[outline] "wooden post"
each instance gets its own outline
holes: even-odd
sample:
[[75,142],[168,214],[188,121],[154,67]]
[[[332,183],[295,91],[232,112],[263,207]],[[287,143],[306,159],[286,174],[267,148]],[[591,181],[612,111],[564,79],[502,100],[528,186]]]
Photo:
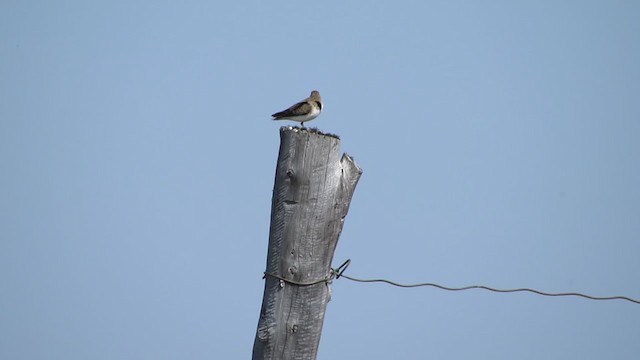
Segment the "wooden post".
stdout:
[[339,156],[340,138],[300,128],[283,127],[279,130],[281,139],[273,193],[270,231],[263,300],[253,350],[253,360],[315,359],[320,338],[327,303],[330,299],[331,262],[348,210],[352,196],[362,171],[351,157],[346,154]]

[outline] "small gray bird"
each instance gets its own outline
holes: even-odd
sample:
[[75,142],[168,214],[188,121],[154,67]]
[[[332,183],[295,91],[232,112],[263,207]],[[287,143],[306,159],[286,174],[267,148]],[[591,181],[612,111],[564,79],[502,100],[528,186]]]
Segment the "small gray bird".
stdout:
[[304,122],[310,121],[316,118],[322,112],[322,100],[318,91],[315,90],[311,92],[309,97],[293,105],[287,109],[276,113],[272,115],[273,120],[290,120],[300,122],[302,127],[304,127]]

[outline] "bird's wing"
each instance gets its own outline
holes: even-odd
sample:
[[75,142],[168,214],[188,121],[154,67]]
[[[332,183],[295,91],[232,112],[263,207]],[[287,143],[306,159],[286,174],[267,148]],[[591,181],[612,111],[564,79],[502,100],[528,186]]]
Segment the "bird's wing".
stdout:
[[297,116],[304,115],[310,113],[312,109],[311,105],[307,102],[300,102],[283,111],[276,113],[271,116],[276,117],[280,117]]

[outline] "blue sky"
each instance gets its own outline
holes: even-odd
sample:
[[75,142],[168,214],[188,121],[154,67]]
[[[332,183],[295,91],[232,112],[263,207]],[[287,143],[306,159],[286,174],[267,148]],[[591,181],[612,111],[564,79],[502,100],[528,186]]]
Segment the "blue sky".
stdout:
[[[382,277],[401,282],[434,282],[450,286],[481,284],[500,288],[529,287],[552,292],[576,291],[596,295],[625,295],[640,299],[640,47],[640,4],[632,1],[447,1],[199,2],[133,1],[85,2],[3,1],[0,10],[0,359],[245,359],[250,357],[262,296],[273,182],[281,122],[272,122],[269,115],[319,89],[325,104],[323,115],[307,125],[342,136],[342,147],[364,169],[335,255],[336,265],[351,257],[348,275],[363,278]],[[400,289],[380,284],[359,284],[340,279],[334,283],[317,359],[561,359],[638,359],[640,306],[621,301],[596,302],[577,298],[550,298],[527,294],[497,294],[476,290],[452,293],[430,288]]]

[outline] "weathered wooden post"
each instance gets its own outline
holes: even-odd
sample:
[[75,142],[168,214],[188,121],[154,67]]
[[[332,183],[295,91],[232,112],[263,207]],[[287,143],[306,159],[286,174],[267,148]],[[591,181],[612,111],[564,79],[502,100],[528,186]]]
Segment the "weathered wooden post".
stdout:
[[351,157],[346,154],[339,156],[340,138],[300,128],[282,127],[280,131],[281,140],[273,193],[270,231],[263,300],[253,350],[253,360],[263,360],[316,359],[326,307],[331,295],[331,264],[335,248],[346,217],[352,196],[362,171]]

